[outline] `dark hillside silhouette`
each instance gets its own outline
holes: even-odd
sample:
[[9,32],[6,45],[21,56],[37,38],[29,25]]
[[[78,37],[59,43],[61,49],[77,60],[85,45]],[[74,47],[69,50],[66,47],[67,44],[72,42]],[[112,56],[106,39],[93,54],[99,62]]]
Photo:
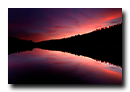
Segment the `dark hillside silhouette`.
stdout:
[[81,55],[91,57],[91,58],[103,61],[106,61],[116,65],[122,66],[122,24],[123,23],[112,26],[108,28],[104,28],[98,29],[97,30],[87,34],[73,36],[68,38],[59,39],[46,41],[38,42],[37,45],[38,48],[53,50],[57,50],[65,52],[69,52],[77,55]]
[[95,47],[121,47],[122,45],[122,24],[123,23],[112,26],[108,28],[102,28],[100,29],[102,30],[98,29],[97,30],[90,33],[81,35],[77,35],[67,38],[51,40],[39,42],[38,43],[37,42],[38,46],[50,47],[54,46],[58,47],[56,46],[61,47],[61,46],[64,47],[90,47],[88,46]]
[[116,65],[122,66],[122,23],[109,27],[110,28],[105,28],[97,29],[94,31],[90,33],[81,35],[77,35],[67,38],[51,40],[34,43],[34,42],[28,40],[24,40],[11,37],[8,37],[8,54],[25,51],[30,50],[34,50],[32,49],[36,47],[38,48],[52,50],[56,50],[64,52],[68,52],[77,55],[81,55],[93,58],[94,59],[109,62]]
[[12,37],[8,36],[8,54],[19,52],[26,51],[27,50],[31,50],[29,51],[33,50],[34,46],[35,48],[35,43],[30,40],[17,39],[17,38]]

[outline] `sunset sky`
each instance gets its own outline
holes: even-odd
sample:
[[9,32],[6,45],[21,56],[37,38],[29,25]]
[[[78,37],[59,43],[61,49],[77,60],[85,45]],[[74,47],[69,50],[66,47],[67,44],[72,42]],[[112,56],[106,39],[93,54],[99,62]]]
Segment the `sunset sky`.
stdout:
[[64,38],[80,34],[88,33],[94,30],[99,28],[104,27],[111,25],[117,24],[122,22],[122,8],[9,8],[8,11],[8,34],[9,36],[33,41],[36,42],[53,39],[57,39]]

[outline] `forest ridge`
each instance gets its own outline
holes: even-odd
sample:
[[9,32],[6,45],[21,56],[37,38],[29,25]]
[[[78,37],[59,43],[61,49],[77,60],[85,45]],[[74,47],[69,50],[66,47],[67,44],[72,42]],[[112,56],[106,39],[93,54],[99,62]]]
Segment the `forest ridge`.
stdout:
[[11,37],[8,37],[8,54],[26,51],[28,50],[31,51],[34,49],[32,48],[38,48],[50,50],[54,50],[58,51],[67,52],[77,55],[81,55],[93,58],[93,59],[110,62],[113,64],[122,66],[122,24],[123,23],[112,26],[108,28],[104,28],[98,29],[97,30],[90,33],[81,35],[77,35],[67,38],[51,40],[39,42],[36,43],[32,41],[20,39],[15,38]]
[[59,46],[57,47],[61,46],[66,47],[66,46],[68,47],[69,46],[74,47],[78,47],[82,46],[83,47],[94,46],[94,47],[96,46],[101,47],[103,46],[112,47],[110,46],[115,47],[121,47],[122,43],[122,22],[121,24],[113,25],[114,26],[109,26],[109,28],[105,27],[106,28],[96,29],[96,30],[86,34],[72,36],[67,38],[57,39],[50,40],[38,42],[36,43],[30,40],[26,40],[14,38],[9,36],[8,38],[8,42],[9,46],[13,47],[11,46],[13,45],[19,47],[21,44],[24,47],[28,46],[27,47],[31,45],[31,48],[35,43],[35,46],[48,46],[46,47],[55,46]]
[[111,47],[121,47],[122,43],[122,23],[120,24],[115,25],[108,27],[110,28],[104,27],[106,28],[96,29],[95,31],[85,34],[81,35],[77,35],[67,38],[58,39],[43,41],[37,43],[39,47],[40,46],[48,46],[46,47],[50,46],[48,47],[53,46],[58,46],[58,47],[60,46],[67,47],[65,46],[70,47],[68,46],[75,47],[79,47],[94,46],[94,47],[96,46],[100,47],[104,46]]

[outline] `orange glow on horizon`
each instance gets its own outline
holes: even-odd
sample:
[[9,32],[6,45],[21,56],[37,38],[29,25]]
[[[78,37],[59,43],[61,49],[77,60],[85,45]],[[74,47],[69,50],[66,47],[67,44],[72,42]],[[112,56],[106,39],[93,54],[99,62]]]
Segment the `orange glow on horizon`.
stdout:
[[[47,13],[45,14],[43,14],[43,17],[39,17],[38,15],[30,15],[33,17],[29,17],[29,19],[27,15],[27,23],[21,19],[19,19],[21,22],[22,23],[17,23],[18,19],[16,19],[14,17],[10,17],[12,18],[16,20],[13,20],[17,22],[13,24],[11,20],[8,24],[8,26],[11,31],[9,31],[9,35],[12,35],[13,37],[20,38],[24,38],[28,40],[33,40],[31,41],[37,42],[54,39],[58,39],[67,38],[76,35],[80,35],[84,34],[89,33],[97,29],[104,28],[102,27],[106,27],[109,25],[113,25],[112,22],[117,22],[117,23],[121,22],[122,14],[122,9],[120,8],[99,8],[95,9],[97,8],[92,9],[87,8],[85,9],[63,9],[66,11],[62,12],[62,9],[49,9],[50,11],[54,12],[54,10],[57,11],[55,15],[52,15],[51,12],[46,12],[48,9],[46,11],[45,9],[41,10],[38,9],[41,15],[41,11],[44,11]],[[24,17],[26,18],[26,16],[22,16],[21,15],[22,19]],[[62,15],[64,16],[60,16],[60,14]],[[44,19],[44,15],[45,15],[45,17]],[[26,11],[25,14],[26,15]],[[10,14],[12,14],[11,12]],[[14,16],[13,14],[12,16]]]

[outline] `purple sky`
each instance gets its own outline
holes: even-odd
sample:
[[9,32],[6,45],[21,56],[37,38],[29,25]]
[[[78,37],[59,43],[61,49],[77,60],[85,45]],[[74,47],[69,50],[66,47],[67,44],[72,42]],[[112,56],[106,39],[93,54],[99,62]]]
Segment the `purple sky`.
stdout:
[[45,40],[56,39],[64,38],[75,35],[80,34],[88,33],[102,27],[106,27],[107,26],[117,24],[122,22],[122,8],[9,8],[8,11],[8,35],[14,37],[29,40],[33,40],[31,41],[37,42]]

